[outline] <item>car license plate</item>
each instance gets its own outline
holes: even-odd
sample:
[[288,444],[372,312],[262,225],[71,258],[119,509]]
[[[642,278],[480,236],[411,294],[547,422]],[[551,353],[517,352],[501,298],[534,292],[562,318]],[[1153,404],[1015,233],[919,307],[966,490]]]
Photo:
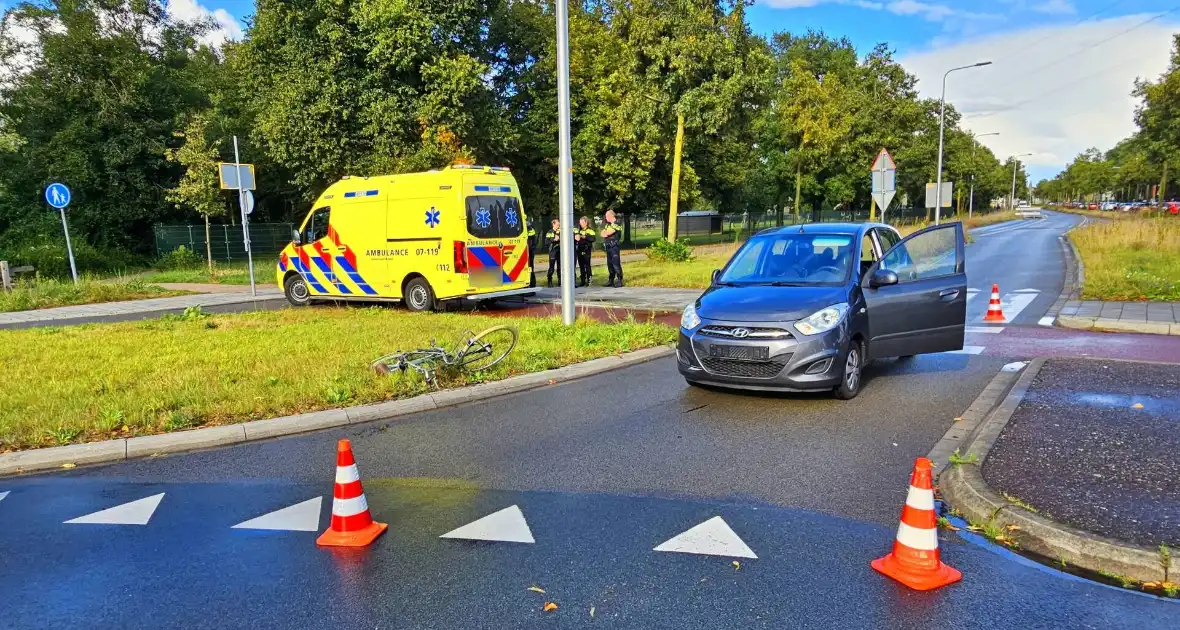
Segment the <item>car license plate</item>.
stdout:
[[769,348],[765,346],[744,346],[712,344],[709,349],[709,356],[713,358],[723,358],[745,360],[767,360],[769,357]]

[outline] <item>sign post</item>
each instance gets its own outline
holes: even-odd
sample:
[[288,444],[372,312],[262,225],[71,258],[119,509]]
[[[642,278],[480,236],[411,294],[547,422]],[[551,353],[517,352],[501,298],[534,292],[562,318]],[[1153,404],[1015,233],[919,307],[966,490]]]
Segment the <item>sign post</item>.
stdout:
[[78,284],[78,277],[69,234],[65,211],[71,200],[71,194],[69,189],[63,184],[55,182],[45,189],[45,195],[46,201],[53,207],[59,210],[61,217],[71,271],[74,283]]
[[[235,160],[233,167],[232,185],[228,187],[237,189],[241,215],[245,250],[247,254],[249,275],[250,279],[251,295],[257,297],[249,229],[249,216],[252,212],[254,205],[253,195],[250,191],[254,188],[253,165],[242,165],[240,160],[237,135],[233,139]],[[223,187],[226,187],[227,173],[222,168]],[[248,171],[242,168],[248,166]]]
[[881,211],[881,221],[884,222],[886,210],[896,193],[896,166],[891,156],[886,149],[882,147],[871,168],[872,197],[876,205]]

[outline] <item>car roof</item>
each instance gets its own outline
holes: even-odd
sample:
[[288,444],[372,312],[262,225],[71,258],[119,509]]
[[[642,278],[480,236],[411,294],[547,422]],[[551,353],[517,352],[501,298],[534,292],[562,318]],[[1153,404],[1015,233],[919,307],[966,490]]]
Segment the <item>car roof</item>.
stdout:
[[892,228],[884,223],[811,223],[807,224],[769,228],[758,233],[758,235],[771,234],[803,233],[808,234],[839,234],[856,235],[865,230],[877,227]]

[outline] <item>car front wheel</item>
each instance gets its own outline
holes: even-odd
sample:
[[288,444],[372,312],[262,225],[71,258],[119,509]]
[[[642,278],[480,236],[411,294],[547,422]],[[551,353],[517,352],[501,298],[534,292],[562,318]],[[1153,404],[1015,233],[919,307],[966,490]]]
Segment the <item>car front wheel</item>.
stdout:
[[298,275],[289,275],[284,283],[284,292],[287,299],[292,306],[307,306],[311,301],[311,297],[305,279]]
[[858,341],[852,341],[849,349],[845,357],[841,381],[834,391],[836,397],[842,400],[849,400],[857,396],[860,390],[863,376],[864,356],[864,345]]

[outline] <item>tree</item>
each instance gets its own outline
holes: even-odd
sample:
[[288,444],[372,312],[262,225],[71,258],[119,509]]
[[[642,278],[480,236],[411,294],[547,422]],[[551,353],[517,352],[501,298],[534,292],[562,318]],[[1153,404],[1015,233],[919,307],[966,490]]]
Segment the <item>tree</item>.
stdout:
[[216,146],[207,136],[210,124],[207,114],[198,113],[191,116],[184,130],[175,134],[184,141],[180,147],[166,151],[169,160],[180,165],[185,170],[176,186],[166,191],[166,198],[180,207],[193,210],[204,218],[207,262],[209,273],[213,275],[213,264],[211,252],[210,217],[226,214],[226,206],[219,190],[218,164],[219,158]]

